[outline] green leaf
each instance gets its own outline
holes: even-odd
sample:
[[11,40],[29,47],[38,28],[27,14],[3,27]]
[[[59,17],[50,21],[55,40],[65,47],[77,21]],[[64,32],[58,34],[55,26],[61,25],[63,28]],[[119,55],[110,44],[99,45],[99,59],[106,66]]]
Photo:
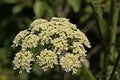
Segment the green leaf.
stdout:
[[106,36],[108,29],[107,24],[105,20],[103,18],[99,18],[98,21],[100,31],[103,38],[106,38],[107,34]]
[[13,7],[13,13],[16,14],[20,13],[22,11],[24,7],[24,5],[20,4],[21,5],[17,5]]
[[35,2],[33,7],[35,16],[37,18],[42,17],[46,9],[47,5],[45,1],[36,0],[36,2]]
[[79,0],[68,0],[68,2],[71,7],[74,11],[74,12],[78,12],[80,8],[81,1]]

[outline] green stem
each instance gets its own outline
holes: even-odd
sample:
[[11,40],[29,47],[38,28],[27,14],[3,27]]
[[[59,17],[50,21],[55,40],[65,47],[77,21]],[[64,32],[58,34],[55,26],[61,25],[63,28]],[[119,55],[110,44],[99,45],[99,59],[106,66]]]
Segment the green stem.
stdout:
[[[59,64],[59,68],[61,75],[62,80],[71,80],[72,75],[71,72],[67,72],[63,71],[62,67],[61,67],[60,63]],[[58,63],[59,61],[60,62],[60,56],[58,55],[57,54],[58,58]],[[63,50],[61,54],[64,53],[65,55],[65,51]]]
[[[110,25],[111,30],[110,33],[111,31],[110,36],[111,36],[110,39],[110,44],[109,53],[109,57],[112,61],[113,60],[112,56],[114,56],[115,50],[116,37],[117,29],[118,22],[119,12],[118,2],[119,1],[115,0],[110,1],[112,2],[111,6],[112,20],[111,18],[112,22],[111,27]],[[114,67],[111,75],[110,80],[112,80],[115,70],[117,66],[116,67],[117,63],[117,61],[115,65]],[[119,59],[120,53],[119,55],[117,60]],[[106,63],[109,63],[109,59],[108,62]],[[110,56],[111,56],[111,57],[110,58]]]
[[65,80],[64,77],[64,73],[61,66],[60,65],[60,60],[59,55],[57,55],[58,59],[57,57],[58,63],[59,65],[58,66],[60,71],[61,79],[64,80]]
[[61,79],[65,80],[64,77],[64,73],[60,65],[59,66],[61,77]]
[[113,80],[114,74],[119,62],[120,57],[120,53],[119,53],[117,58],[113,69],[109,80]]
[[84,63],[82,64],[84,69],[87,73],[89,77],[89,80],[96,80],[91,71],[87,68],[85,64]]
[[64,72],[64,80],[71,80],[72,74],[71,72]]
[[111,3],[111,12],[110,10],[111,14],[111,20],[110,31],[109,36],[110,34],[109,38],[110,37],[109,47],[110,46],[108,50],[109,51],[106,51],[104,58],[104,62],[103,71],[103,75],[104,75],[106,76],[102,78],[105,80],[106,80],[107,69],[109,64],[109,60],[111,59],[111,61],[115,51],[115,47],[116,37],[117,28],[118,20],[119,12],[119,8],[117,6],[117,0],[112,0]]
[[[109,45],[111,47],[107,48],[106,47],[108,47],[108,45],[105,45],[105,49],[106,48],[105,50],[104,59],[103,69],[102,67],[103,71],[103,74],[102,72],[103,76],[104,76],[106,76],[104,77],[103,78],[103,80],[106,80],[106,77],[107,70],[109,62],[110,56],[111,54],[112,56],[115,51],[115,45],[114,45],[116,41],[116,36],[117,28],[118,20],[119,12],[119,8],[117,7],[118,1],[116,0],[111,0],[111,11],[110,12],[112,13],[111,18],[112,16],[111,20],[111,24],[110,29],[111,27],[110,34],[110,40]],[[96,12],[94,7],[91,2],[91,6],[93,10],[93,13],[96,15]],[[98,23],[100,23],[98,21],[100,20],[96,17],[95,18]]]
[[[102,72],[102,76],[105,76],[101,79],[106,80],[107,66],[108,59],[109,59],[107,50],[105,48],[104,59],[103,61],[102,59],[103,63]],[[97,14],[96,9],[95,11],[95,7],[92,3],[91,1],[90,3],[91,7],[93,11],[94,16],[95,14],[95,19],[97,24],[99,27],[100,28],[102,26],[100,22],[100,18]],[[104,41],[105,37],[104,39],[102,35],[103,46],[106,47],[105,43],[105,39]],[[100,32],[101,34],[101,31]]]
[[72,76],[71,72],[67,72],[63,71],[60,65],[59,64],[60,73],[61,71],[61,76],[63,80],[71,80],[71,76]]
[[113,4],[112,2],[113,6],[110,7],[113,7],[111,11],[112,13],[113,11],[112,20],[111,30],[110,37],[111,35],[110,42],[110,53],[112,56],[115,50],[115,45],[116,39],[117,27],[119,14],[119,9],[117,5],[117,0],[112,0]]

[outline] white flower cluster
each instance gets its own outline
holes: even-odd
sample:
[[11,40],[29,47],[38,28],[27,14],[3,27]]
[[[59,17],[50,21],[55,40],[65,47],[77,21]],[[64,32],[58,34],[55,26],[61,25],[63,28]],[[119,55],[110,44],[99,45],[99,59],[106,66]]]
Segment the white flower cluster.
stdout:
[[[35,60],[42,68],[45,72],[48,68],[52,68],[56,65],[60,65],[63,69],[63,70],[67,72],[72,72],[74,75],[79,67],[80,69],[82,58],[86,56],[86,51],[84,47],[85,46],[89,48],[91,47],[90,44],[90,43],[85,34],[75,27],[77,26],[69,22],[69,20],[65,18],[60,18],[54,17],[49,21],[48,21],[44,19],[38,19],[34,21],[30,24],[30,27],[26,30],[20,32],[15,38],[13,42],[13,47],[15,47],[20,46],[22,51],[21,54],[26,55],[23,53],[27,52],[31,52],[31,54],[35,55]],[[20,58],[16,55],[13,62],[15,66],[15,70],[16,69],[20,68],[21,71],[26,70],[27,70],[28,73],[30,69],[27,63],[27,67],[23,62],[22,64],[22,61],[24,61],[24,57]],[[27,58],[31,60],[27,60],[30,62],[34,60],[29,58]],[[19,63],[19,59],[20,59],[21,63]],[[28,56],[27,54],[26,56]]]
[[45,72],[49,67],[52,68],[53,68],[55,64],[56,66],[58,64],[57,59],[57,55],[55,54],[56,53],[50,50],[44,49],[46,50],[41,51],[41,52],[37,57],[36,55],[37,59],[37,63],[41,66],[42,66],[42,68]]
[[34,34],[29,34],[31,35],[26,36],[24,40],[22,41],[22,45],[21,45],[23,49],[30,48],[32,48],[35,47],[33,48],[37,47],[38,41],[39,41],[39,37],[38,36]]
[[13,63],[15,64],[15,68],[13,69],[20,69],[20,72],[18,73],[22,73],[23,70],[25,70],[29,73],[32,68],[29,66],[31,66],[31,62],[34,61],[33,54],[31,52],[27,51],[28,52],[24,51],[20,51],[22,52],[18,52],[15,57]]
[[14,44],[13,43],[12,47],[18,47],[16,46],[20,45],[22,39],[24,39],[27,34],[28,34],[30,33],[26,30],[21,31],[20,33],[18,33],[13,42]]
[[71,73],[75,74],[78,68],[80,68],[81,64],[80,66],[80,60],[79,62],[78,57],[73,54],[69,53],[66,53],[66,55],[60,58],[60,64],[65,71],[67,72],[74,71]]

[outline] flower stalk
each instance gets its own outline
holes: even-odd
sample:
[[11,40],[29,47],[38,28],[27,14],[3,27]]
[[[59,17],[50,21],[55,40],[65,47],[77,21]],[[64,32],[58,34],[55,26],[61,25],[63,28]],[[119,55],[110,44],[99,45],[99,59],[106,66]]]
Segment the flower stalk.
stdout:
[[[118,4],[118,0],[111,0],[112,4],[111,5],[111,12],[113,12],[112,15],[112,19],[111,30],[111,34],[110,32],[111,36],[110,41],[110,46],[109,51],[111,56],[114,56],[115,50],[116,37],[117,31],[117,29],[118,25],[117,27],[118,23],[119,11],[120,10]],[[120,57],[120,53],[119,53],[117,58],[115,62],[115,65],[114,66],[111,74],[109,80],[113,80],[114,74],[116,69],[119,62]],[[108,57],[111,59],[112,59],[110,56]]]

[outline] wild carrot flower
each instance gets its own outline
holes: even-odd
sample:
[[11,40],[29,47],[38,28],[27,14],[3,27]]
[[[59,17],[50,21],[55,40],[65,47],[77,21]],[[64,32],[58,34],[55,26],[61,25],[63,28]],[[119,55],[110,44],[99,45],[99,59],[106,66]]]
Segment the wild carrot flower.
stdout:
[[84,47],[85,46],[89,48],[91,47],[88,39],[84,33],[78,29],[77,28],[75,24],[70,23],[68,19],[64,18],[60,18],[54,17],[49,21],[48,21],[44,19],[37,19],[30,24],[29,28],[25,30],[20,32],[15,38],[13,42],[13,47],[17,47],[19,44],[21,51],[17,53],[13,61],[15,68],[16,69],[20,69],[20,73],[21,72],[24,70],[27,70],[25,71],[30,72],[31,66],[30,68],[31,64],[30,62],[33,61],[37,62],[42,68],[45,72],[48,68],[52,68],[56,65],[57,65],[61,66],[63,70],[67,72],[72,72],[74,75],[77,71],[79,67],[80,69],[81,63],[83,60],[82,58],[86,56],[85,52],[86,53],[87,52]]

